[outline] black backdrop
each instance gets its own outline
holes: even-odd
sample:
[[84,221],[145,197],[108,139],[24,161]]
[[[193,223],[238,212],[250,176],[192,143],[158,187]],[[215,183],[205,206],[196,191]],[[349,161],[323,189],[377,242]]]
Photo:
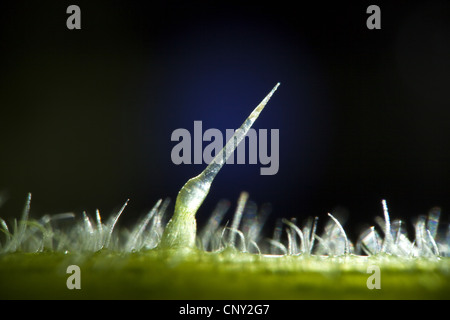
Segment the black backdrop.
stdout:
[[[445,218],[450,207],[450,9],[447,1],[346,2],[320,3],[313,4],[251,1],[239,4],[232,1],[159,1],[148,3],[117,1],[2,1],[0,7],[0,188],[8,199],[0,209],[0,217],[18,217],[28,192],[33,192],[32,215],[37,216],[72,211],[93,213],[97,207],[105,216],[131,198],[122,222],[133,221],[151,207],[158,198],[168,196],[173,199],[186,180],[202,171],[205,165],[173,165],[170,156],[173,145],[169,135],[177,128],[193,129],[193,120],[202,120],[204,128],[232,129],[238,127],[249,113],[278,81],[283,83],[255,125],[255,129],[280,129],[279,172],[272,176],[260,176],[259,165],[228,165],[218,176],[199,214],[199,220],[203,222],[219,199],[226,198],[234,203],[244,189],[256,203],[272,202],[272,218],[297,216],[301,220],[311,215],[325,218],[328,211],[348,217],[347,225],[352,233],[382,213],[380,200],[386,198],[393,217],[409,220],[435,206],[441,206]],[[81,7],[81,30],[68,30],[66,9],[71,3]],[[381,7],[381,30],[368,30],[366,9],[371,3]]]

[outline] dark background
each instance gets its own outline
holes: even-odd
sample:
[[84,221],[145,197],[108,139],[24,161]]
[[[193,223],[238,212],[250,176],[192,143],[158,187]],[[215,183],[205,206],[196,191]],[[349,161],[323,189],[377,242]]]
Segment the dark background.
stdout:
[[[173,130],[184,127],[193,133],[193,120],[203,120],[203,128],[233,129],[239,127],[251,111],[278,81],[281,86],[255,124],[254,129],[280,129],[280,165],[278,174],[264,177],[259,174],[260,165],[228,165],[222,169],[197,217],[203,222],[219,199],[226,198],[235,203],[242,189],[248,191],[252,200],[259,204],[270,202],[273,206],[272,218],[318,216],[324,220],[328,211],[347,216],[349,232],[357,232],[366,223],[372,225],[374,216],[382,214],[381,199],[387,199],[392,217],[409,220],[439,205],[447,218],[450,207],[450,7],[448,1],[345,2],[307,4],[300,2],[247,2],[239,4],[231,1],[159,1],[148,3],[117,1],[1,1],[0,13],[0,189],[8,199],[0,209],[0,216],[8,219],[19,216],[28,192],[33,192],[32,216],[72,211],[79,214],[84,210],[93,215],[97,207],[105,217],[130,198],[130,203],[122,218],[123,223],[134,221],[160,198],[169,196],[174,200],[181,185],[204,169],[205,165],[173,165],[169,154],[175,143],[169,139]],[[72,3],[81,7],[81,30],[68,30],[66,9]],[[381,7],[381,30],[368,30],[366,9],[372,3]]]

